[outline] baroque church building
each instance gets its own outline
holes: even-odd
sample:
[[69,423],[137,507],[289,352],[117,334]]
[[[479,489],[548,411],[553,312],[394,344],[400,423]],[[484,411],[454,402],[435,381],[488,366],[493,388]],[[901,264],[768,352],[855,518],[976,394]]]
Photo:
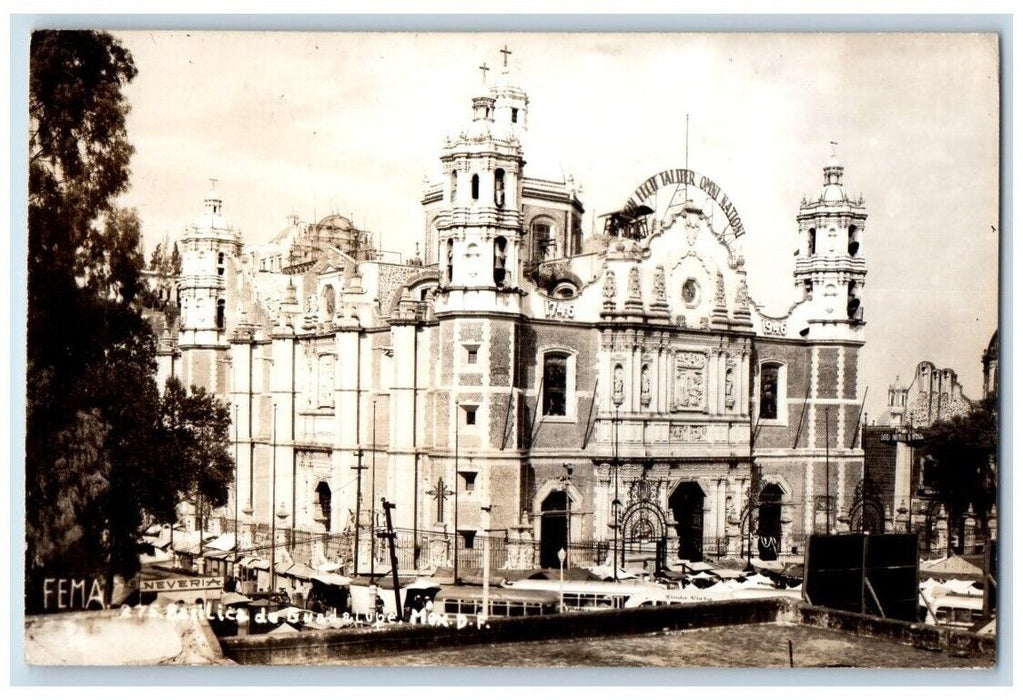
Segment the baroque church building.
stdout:
[[529,152],[529,96],[509,79],[508,70],[472,101],[465,124],[441,144],[439,178],[424,185],[424,227],[415,257],[406,261],[384,253],[345,216],[303,224],[296,217],[265,245],[245,245],[226,221],[219,195],[208,194],[203,213],[181,240],[180,317],[159,338],[160,373],[211,389],[230,404],[238,478],[222,520],[225,533],[239,522],[240,548],[266,546],[270,524],[297,561],[310,540],[309,558],[337,560],[349,571],[387,560],[372,531],[384,527],[383,499],[392,504],[402,569],[445,565],[479,566],[473,556],[489,536],[494,568],[558,567],[558,550],[567,549],[571,563],[628,561],[802,557],[808,534],[855,529],[855,496],[863,476],[858,371],[865,330],[860,302],[866,271],[862,245],[867,216],[862,199],[848,196],[837,156],[827,161],[818,193],[799,204],[792,236],[799,243],[793,270],[794,302],[783,316],[769,316],[751,296],[741,243],[747,233],[734,204],[714,180],[683,167],[654,174],[605,219],[602,232],[583,238],[581,193],[570,176],[542,167],[543,155]]

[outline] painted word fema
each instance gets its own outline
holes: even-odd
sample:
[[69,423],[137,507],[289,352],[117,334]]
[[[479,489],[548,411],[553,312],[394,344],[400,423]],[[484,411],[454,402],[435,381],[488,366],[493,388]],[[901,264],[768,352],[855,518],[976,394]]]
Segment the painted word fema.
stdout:
[[69,610],[73,609],[82,610],[90,609],[94,603],[101,609],[105,607],[103,599],[103,583],[101,579],[79,579],[45,578],[43,582],[43,610]]
[[545,301],[545,318],[552,318],[570,319],[574,318],[574,305],[567,303],[555,301]]
[[764,333],[770,335],[785,335],[787,331],[787,322],[779,320],[764,319],[763,326]]

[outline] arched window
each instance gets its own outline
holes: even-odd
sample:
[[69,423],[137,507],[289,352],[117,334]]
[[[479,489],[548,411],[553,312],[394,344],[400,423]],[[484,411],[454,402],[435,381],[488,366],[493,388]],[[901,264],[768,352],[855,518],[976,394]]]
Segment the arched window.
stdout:
[[780,365],[775,363],[767,363],[761,366],[760,399],[760,419],[775,420],[779,418],[779,383]]
[[471,180],[471,197],[473,201],[477,201],[479,198],[479,174],[473,174]]
[[335,310],[335,293],[332,285],[326,285],[323,290],[322,297],[322,309],[326,320],[328,321],[333,318]]
[[816,254],[816,228],[810,228],[808,232],[808,255],[812,256]]
[[216,307],[216,326],[218,330],[224,330],[225,326],[225,307],[226,303],[224,299],[218,299]]
[[498,208],[502,208],[505,203],[505,172],[502,168],[495,169],[495,181],[494,200],[495,204]]
[[480,255],[479,246],[475,243],[470,243],[466,249],[465,256],[467,264],[466,270],[469,277],[473,279],[477,277],[479,269],[478,260]]
[[781,513],[783,496],[782,488],[776,484],[769,483],[764,486],[760,494],[758,512],[758,556],[765,560],[777,560],[780,550],[780,542],[782,531]]
[[567,416],[567,393],[569,354],[561,352],[550,352],[544,355],[543,368],[543,395],[542,400],[543,416]]
[[506,276],[507,240],[500,236],[494,239],[494,266],[493,271],[495,284],[499,287],[503,287],[505,282]]
[[532,224],[533,256],[533,261],[539,262],[556,257],[556,247],[553,228],[549,221],[536,221]]
[[446,277],[448,284],[451,284],[453,280],[453,271],[454,273],[453,264],[454,260],[453,239],[448,239],[446,245]]
[[323,520],[325,531],[330,533],[331,527],[331,507],[332,495],[330,487],[326,482],[321,481],[317,484],[316,491],[316,504],[318,512],[316,520]]
[[859,248],[858,229],[855,225],[849,227],[848,234],[849,241],[848,242],[848,252],[850,256],[855,256],[857,253]]
[[221,252],[218,255],[218,276],[224,276],[225,272],[225,253]]
[[450,202],[455,205],[457,194],[457,171],[452,171],[450,175]]
[[848,291],[847,314],[849,318],[854,319],[858,318],[861,303],[857,296],[857,285],[855,281],[850,281],[848,284]]

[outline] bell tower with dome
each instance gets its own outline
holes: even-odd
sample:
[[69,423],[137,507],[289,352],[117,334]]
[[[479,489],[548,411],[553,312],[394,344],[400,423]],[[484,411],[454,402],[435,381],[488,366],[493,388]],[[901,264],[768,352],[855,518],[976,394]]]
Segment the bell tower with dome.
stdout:
[[240,251],[240,236],[225,220],[222,214],[222,200],[215,190],[215,180],[210,180],[213,186],[205,198],[203,213],[195,223],[187,228],[182,241],[182,262],[178,285],[180,316],[178,335],[178,347],[181,352],[183,383],[206,387],[213,391],[223,390],[227,376],[224,358],[229,349],[227,292],[230,280],[234,279],[234,262]]
[[824,184],[816,198],[803,200],[797,217],[800,241],[794,273],[796,284],[803,292],[807,305],[807,337],[812,340],[863,340],[863,316],[862,295],[866,273],[866,265],[861,247],[867,215],[862,198],[850,199],[842,182],[844,170],[835,152],[836,142],[832,142],[832,153],[824,170]]
[[[444,183],[442,204],[437,212],[434,225],[438,238],[440,283],[436,309],[438,314],[463,310],[519,313],[519,249],[522,227],[521,196],[521,177],[524,163],[517,125],[517,118],[525,118],[525,97],[508,88],[497,96],[483,95],[472,99],[472,121],[446,142],[440,159]],[[485,74],[488,69],[485,64],[480,68]]]

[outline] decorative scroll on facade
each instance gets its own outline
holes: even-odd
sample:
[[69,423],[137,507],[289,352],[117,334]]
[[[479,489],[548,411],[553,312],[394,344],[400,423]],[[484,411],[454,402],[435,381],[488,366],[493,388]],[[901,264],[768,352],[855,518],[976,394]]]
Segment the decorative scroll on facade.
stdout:
[[705,386],[704,381],[704,369],[706,362],[706,356],[701,353],[693,352],[681,352],[675,355],[675,365],[673,395],[673,406],[674,410],[701,409],[704,405]]

